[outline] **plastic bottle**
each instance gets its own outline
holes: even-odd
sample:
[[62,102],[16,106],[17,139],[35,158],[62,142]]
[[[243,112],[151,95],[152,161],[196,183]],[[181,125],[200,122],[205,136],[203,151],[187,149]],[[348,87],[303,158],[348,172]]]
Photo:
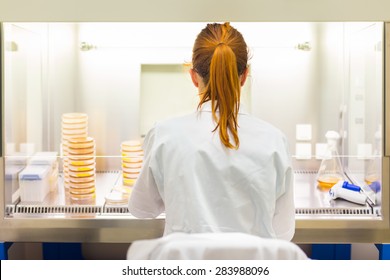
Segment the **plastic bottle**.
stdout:
[[337,182],[344,179],[344,174],[339,155],[337,149],[337,145],[341,135],[335,131],[328,131],[325,136],[327,140],[327,149],[317,174],[317,178],[318,188],[322,190],[328,190],[334,186]]

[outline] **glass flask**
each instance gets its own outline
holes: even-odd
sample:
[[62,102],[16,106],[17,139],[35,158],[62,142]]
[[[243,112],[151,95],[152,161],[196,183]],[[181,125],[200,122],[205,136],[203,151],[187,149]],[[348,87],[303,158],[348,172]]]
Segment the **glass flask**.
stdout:
[[340,138],[340,134],[335,131],[328,131],[325,136],[327,140],[327,148],[322,160],[320,167],[317,174],[317,178],[318,188],[326,191],[333,187],[338,181],[344,179],[343,170],[340,159],[337,149],[337,145]]
[[373,156],[369,159],[365,166],[365,184],[370,185],[376,182],[380,184],[381,160],[380,150],[381,148],[381,132],[379,129],[375,134],[375,143]]

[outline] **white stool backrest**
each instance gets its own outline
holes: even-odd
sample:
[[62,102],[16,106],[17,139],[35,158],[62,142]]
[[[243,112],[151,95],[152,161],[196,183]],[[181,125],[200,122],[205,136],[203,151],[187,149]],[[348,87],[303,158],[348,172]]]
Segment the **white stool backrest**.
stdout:
[[258,259],[267,260],[307,260],[308,258],[304,252],[295,244],[289,241],[273,239],[267,239],[243,233],[204,233],[196,234],[174,233],[160,238],[147,240],[141,240],[133,242],[129,248],[127,254],[127,259],[138,260],[221,260],[225,259],[238,260],[254,260]]

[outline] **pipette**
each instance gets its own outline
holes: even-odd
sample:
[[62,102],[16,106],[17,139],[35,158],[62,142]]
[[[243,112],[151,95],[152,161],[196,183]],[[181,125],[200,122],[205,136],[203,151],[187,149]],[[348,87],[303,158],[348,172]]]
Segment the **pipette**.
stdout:
[[369,200],[370,203],[373,204],[373,202],[364,191],[360,186],[355,185],[351,184],[346,181],[340,180],[329,190],[330,197],[333,199],[341,198],[351,202],[364,205]]

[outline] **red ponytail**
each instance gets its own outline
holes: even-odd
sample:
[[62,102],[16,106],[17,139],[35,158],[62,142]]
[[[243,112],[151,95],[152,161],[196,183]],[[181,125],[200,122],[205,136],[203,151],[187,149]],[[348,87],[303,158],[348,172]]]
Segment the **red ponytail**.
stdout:
[[[244,74],[247,66],[248,53],[246,44],[241,34],[227,23],[223,24],[210,24],[199,34],[194,46],[193,53],[193,69],[202,77],[205,84],[205,89],[200,93],[201,99],[198,107],[200,108],[203,103],[211,100],[212,108],[212,116],[217,125],[213,131],[219,130],[220,139],[224,146],[231,149],[238,149],[239,145],[238,126],[237,120],[240,103],[241,84],[240,83],[240,75]],[[230,141],[233,137],[233,143]]]

